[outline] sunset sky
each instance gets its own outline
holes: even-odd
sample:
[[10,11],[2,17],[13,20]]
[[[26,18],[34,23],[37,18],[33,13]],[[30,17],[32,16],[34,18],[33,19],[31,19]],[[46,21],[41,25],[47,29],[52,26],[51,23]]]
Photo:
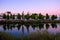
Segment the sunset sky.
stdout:
[[60,15],[60,0],[0,0],[0,15],[2,12],[11,11],[13,13],[19,13],[17,12],[22,13],[20,12],[25,11],[25,15],[26,13],[27,12],[31,12],[29,13],[33,12],[40,13],[40,12],[44,15],[47,13],[49,13],[49,15],[55,14],[56,15]]

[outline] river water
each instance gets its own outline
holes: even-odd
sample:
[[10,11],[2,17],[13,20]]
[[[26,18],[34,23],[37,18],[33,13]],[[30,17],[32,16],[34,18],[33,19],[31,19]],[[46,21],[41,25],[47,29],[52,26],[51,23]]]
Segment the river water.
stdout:
[[4,24],[0,25],[0,32],[5,32],[14,36],[18,36],[18,37],[22,35],[27,35],[34,32],[47,30],[49,33],[55,34],[60,32],[60,23],[41,23],[39,24],[31,24],[33,25],[27,24],[22,25],[20,24]]

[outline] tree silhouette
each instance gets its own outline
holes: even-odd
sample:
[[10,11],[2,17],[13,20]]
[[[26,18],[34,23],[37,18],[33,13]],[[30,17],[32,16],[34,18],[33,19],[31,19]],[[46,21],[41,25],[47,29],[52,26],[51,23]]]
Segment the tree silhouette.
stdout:
[[44,16],[40,13],[39,15],[39,19],[44,20]]
[[35,15],[33,13],[31,16],[32,19],[35,19]]
[[37,19],[38,17],[39,16],[35,13],[36,14],[32,14],[30,17],[33,19]]
[[52,21],[53,20],[57,18],[57,16],[53,15],[51,17]]
[[46,19],[49,19],[49,16],[47,12],[46,17]]
[[30,17],[29,12],[26,16],[25,14],[25,18],[28,20]]
[[13,14],[12,19],[15,19],[15,14]]
[[5,19],[6,19],[7,15],[6,17],[6,13],[5,15],[4,13],[2,17]]
[[7,18],[9,21],[9,14],[7,14]]
[[17,19],[21,19],[21,15],[18,13],[17,15]]

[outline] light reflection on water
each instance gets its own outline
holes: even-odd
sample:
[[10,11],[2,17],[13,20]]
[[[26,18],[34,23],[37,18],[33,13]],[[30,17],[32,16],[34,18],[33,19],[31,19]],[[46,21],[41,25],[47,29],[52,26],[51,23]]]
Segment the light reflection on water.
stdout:
[[41,24],[34,25],[36,24],[30,25],[26,24],[28,25],[24,24],[26,25],[16,24],[6,24],[0,25],[0,32],[5,32],[12,35],[19,36],[24,35],[28,35],[30,33],[40,31],[46,30],[50,33],[56,34],[56,33],[60,32],[60,24],[56,23],[58,24],[52,23],[45,24],[44,22],[44,24],[40,23]]

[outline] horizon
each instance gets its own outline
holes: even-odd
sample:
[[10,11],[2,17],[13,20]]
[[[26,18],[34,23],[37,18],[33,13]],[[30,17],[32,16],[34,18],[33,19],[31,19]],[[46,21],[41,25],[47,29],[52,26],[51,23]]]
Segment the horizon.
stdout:
[[33,13],[40,13],[44,15],[47,13],[50,15],[59,15],[60,17],[60,10],[59,12],[60,8],[60,0],[0,0],[0,14],[3,13],[8,12],[6,11],[10,11],[15,14],[20,13],[24,11],[26,15],[28,13],[26,12]]

